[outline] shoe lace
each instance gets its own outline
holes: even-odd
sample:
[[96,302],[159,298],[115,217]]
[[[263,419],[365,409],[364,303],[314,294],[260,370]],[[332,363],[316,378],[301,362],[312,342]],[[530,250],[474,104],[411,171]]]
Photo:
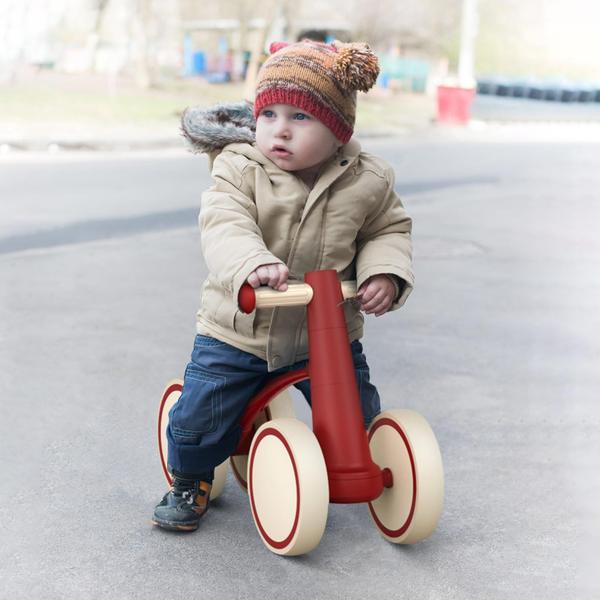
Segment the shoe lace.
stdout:
[[181,500],[178,504],[178,506],[185,504],[194,504],[196,496],[199,495],[203,496],[206,493],[198,487],[196,482],[176,479],[173,482],[172,488],[175,495],[181,495]]
[[193,504],[195,499],[196,494],[195,490],[185,490],[182,494],[182,502],[179,504]]

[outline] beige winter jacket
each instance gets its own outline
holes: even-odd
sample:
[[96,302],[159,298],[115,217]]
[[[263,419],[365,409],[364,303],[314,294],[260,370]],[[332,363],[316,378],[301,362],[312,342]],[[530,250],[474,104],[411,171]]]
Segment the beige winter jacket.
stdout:
[[[219,339],[268,361],[270,371],[307,358],[307,337],[304,307],[261,309],[247,316],[238,309],[236,300],[240,288],[251,272],[261,265],[278,262],[286,264],[290,272],[290,281],[303,279],[304,272],[335,268],[341,280],[356,280],[358,287],[372,275],[383,273],[396,275],[406,283],[390,310],[395,310],[404,304],[413,287],[414,278],[411,267],[411,221],[394,189],[394,171],[385,161],[363,151],[356,139],[351,139],[323,168],[312,191],[294,174],[282,170],[260,152],[255,144],[247,142],[229,143],[221,151],[209,148],[214,185],[202,194],[199,219],[202,249],[209,272],[202,291],[201,307],[197,315],[197,332]],[[350,341],[363,336],[363,317],[355,303],[345,302],[344,307]],[[188,113],[183,120],[184,135],[198,148],[208,151],[197,139],[198,131],[185,122],[191,118]]]

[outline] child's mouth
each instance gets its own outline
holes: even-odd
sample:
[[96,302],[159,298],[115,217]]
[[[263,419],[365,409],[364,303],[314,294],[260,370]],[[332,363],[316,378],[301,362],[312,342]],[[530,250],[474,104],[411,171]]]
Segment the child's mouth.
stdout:
[[284,157],[291,156],[292,153],[282,148],[278,147],[273,147],[272,152],[273,154],[279,157]]

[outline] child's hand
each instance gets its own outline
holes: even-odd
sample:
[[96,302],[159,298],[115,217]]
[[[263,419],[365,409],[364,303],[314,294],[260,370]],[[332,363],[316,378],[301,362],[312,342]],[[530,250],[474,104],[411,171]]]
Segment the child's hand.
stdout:
[[382,273],[371,277],[362,284],[357,294],[357,298],[360,302],[362,310],[367,314],[375,313],[377,317],[385,313],[390,307],[394,299],[396,292],[396,288],[390,278]]
[[289,271],[286,265],[279,263],[275,263],[260,266],[248,276],[247,281],[253,288],[258,288],[261,284],[265,284],[274,289],[280,291],[286,291],[288,286],[287,281],[289,275]]

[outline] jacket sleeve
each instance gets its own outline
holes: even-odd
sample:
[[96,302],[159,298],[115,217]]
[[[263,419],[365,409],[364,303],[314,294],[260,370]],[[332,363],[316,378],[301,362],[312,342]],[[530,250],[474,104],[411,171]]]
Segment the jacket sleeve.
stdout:
[[400,297],[396,297],[389,310],[396,310],[402,306],[413,289],[414,279],[412,268],[412,244],[411,240],[412,220],[407,214],[401,201],[394,189],[395,176],[392,168],[388,166],[385,173],[385,186],[378,208],[365,221],[357,236],[357,253],[356,262],[357,286],[360,287],[369,277],[379,274],[395,275],[401,279],[399,287]]
[[215,158],[212,171],[214,185],[202,194],[199,218],[202,251],[208,268],[214,278],[235,298],[249,274],[261,265],[272,263],[284,263],[267,249],[260,229],[257,223],[257,215],[253,188],[244,178],[244,158],[225,151]]

